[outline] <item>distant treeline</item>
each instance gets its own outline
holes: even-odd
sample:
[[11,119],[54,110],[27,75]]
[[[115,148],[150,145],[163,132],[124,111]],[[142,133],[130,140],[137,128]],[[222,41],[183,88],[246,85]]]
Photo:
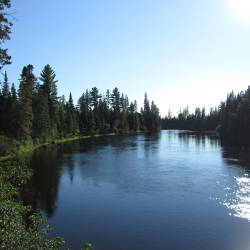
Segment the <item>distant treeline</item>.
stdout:
[[208,130],[208,131],[212,130],[216,130],[217,127],[219,123],[219,111],[217,108],[213,109],[211,107],[210,112],[207,116],[206,113],[205,108],[200,109],[199,107],[195,108],[195,112],[190,114],[188,106],[181,111],[181,109],[177,117],[172,117],[171,113],[169,110],[168,116],[162,119],[162,128],[165,129],[177,129],[188,130],[201,131]]
[[210,109],[209,114],[206,114],[205,108],[201,109],[200,108],[196,108],[194,113],[190,114],[188,108],[188,107],[179,112],[178,117],[172,117],[171,112],[166,117],[162,119],[162,129],[179,129],[201,131],[216,130],[220,136],[223,142],[228,142],[235,145],[248,146],[250,145],[250,85],[244,93],[243,91],[236,95],[235,95],[233,91],[228,95],[226,101],[220,103],[219,106],[214,109]]
[[127,96],[119,92],[118,88],[114,88],[110,93],[109,89],[105,94],[100,94],[98,89],[94,87],[90,90],[86,90],[81,96],[76,105],[74,105],[71,92],[67,101],[64,96],[60,97],[57,96],[57,85],[56,74],[50,65],[46,65],[42,71],[39,77],[34,76],[32,64],[23,68],[20,79],[19,88],[17,92],[14,85],[10,86],[6,72],[5,73],[4,80],[0,89],[0,135],[7,136],[19,140],[27,140],[31,139],[38,143],[47,141],[56,138],[69,137],[75,135],[85,135],[114,132],[123,133],[142,131],[148,132],[157,131],[161,128],[161,119],[159,114],[159,110],[152,100],[151,104],[145,94],[143,109],[142,107],[139,113],[136,101],[130,102]]

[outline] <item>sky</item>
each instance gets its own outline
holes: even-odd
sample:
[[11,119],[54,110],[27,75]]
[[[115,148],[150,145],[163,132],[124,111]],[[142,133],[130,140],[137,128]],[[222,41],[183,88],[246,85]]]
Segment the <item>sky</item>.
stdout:
[[12,0],[12,7],[10,11],[15,17],[11,40],[4,44],[12,57],[12,64],[3,68],[8,72],[9,81],[14,83],[18,89],[20,75],[23,67],[28,64],[32,64],[35,68],[34,72],[38,76],[45,65],[49,63],[56,72],[58,83],[58,94],[68,97],[71,90],[75,102],[86,89],[90,89],[95,86],[103,93],[116,87],[122,92],[128,95],[130,100],[136,99],[141,105],[146,91],[149,99],[154,101],[159,108],[162,116],[167,115],[169,108],[173,114],[188,105],[191,112],[197,106],[204,107],[208,110],[226,99],[227,94],[233,90],[237,93],[242,90],[246,90],[250,82],[250,0],[244,0],[108,0],[35,0]]

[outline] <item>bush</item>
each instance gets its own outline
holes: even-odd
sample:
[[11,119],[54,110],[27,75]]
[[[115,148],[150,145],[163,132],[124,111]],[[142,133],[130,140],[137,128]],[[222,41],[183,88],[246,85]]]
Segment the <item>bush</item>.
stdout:
[[7,163],[0,167],[0,249],[60,249],[64,243],[63,239],[59,237],[52,239],[48,239],[47,236],[50,229],[48,225],[46,225],[46,220],[42,218],[41,212],[36,212],[32,211],[31,207],[23,205],[22,202],[17,202],[18,188],[27,182],[27,181],[31,175],[31,171],[25,166],[24,166],[19,162],[15,160],[15,164]]

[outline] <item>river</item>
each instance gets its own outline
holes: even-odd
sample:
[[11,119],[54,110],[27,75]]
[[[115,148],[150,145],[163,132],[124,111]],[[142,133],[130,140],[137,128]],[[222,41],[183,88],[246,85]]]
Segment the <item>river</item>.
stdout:
[[22,199],[33,207],[42,209],[50,224],[53,229],[51,235],[64,237],[70,249],[80,249],[86,240],[95,244],[97,250],[159,250],[190,249],[250,250],[250,153],[230,148],[222,147],[220,141],[213,137],[189,134],[184,131],[166,130],[154,135],[143,135],[104,137],[83,140],[45,147],[35,151],[31,159],[31,166],[34,170],[34,175],[22,194]]

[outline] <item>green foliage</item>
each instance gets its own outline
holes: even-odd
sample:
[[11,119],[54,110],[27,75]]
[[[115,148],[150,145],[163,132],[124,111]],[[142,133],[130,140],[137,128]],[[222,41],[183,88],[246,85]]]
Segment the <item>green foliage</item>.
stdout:
[[17,141],[14,140],[14,139],[6,137],[7,136],[0,136],[0,157],[2,156],[11,155],[15,153],[17,149]]
[[[12,24],[8,19],[9,15],[8,17],[7,8],[8,10],[11,6],[10,0],[1,0],[0,3],[0,44],[2,45],[6,40],[10,40],[11,28]],[[7,49],[0,47],[0,70],[2,69],[4,65],[7,65],[11,63],[11,58],[8,54]]]
[[91,243],[86,242],[84,246],[83,250],[95,250],[94,244],[93,246]]
[[228,95],[226,101],[220,104],[220,125],[218,128],[221,137],[223,141],[231,143],[235,145],[248,146],[250,145],[250,139],[249,141],[250,135],[250,85],[247,90],[236,95],[232,92]]
[[30,206],[25,206],[20,202],[17,201],[16,197],[21,186],[27,182],[31,175],[31,171],[18,160],[15,161],[2,163],[0,170],[0,249],[61,249],[61,246],[65,243],[63,239],[58,237],[53,239],[46,238],[50,229],[46,224],[46,220],[41,217],[41,212],[33,212]]

